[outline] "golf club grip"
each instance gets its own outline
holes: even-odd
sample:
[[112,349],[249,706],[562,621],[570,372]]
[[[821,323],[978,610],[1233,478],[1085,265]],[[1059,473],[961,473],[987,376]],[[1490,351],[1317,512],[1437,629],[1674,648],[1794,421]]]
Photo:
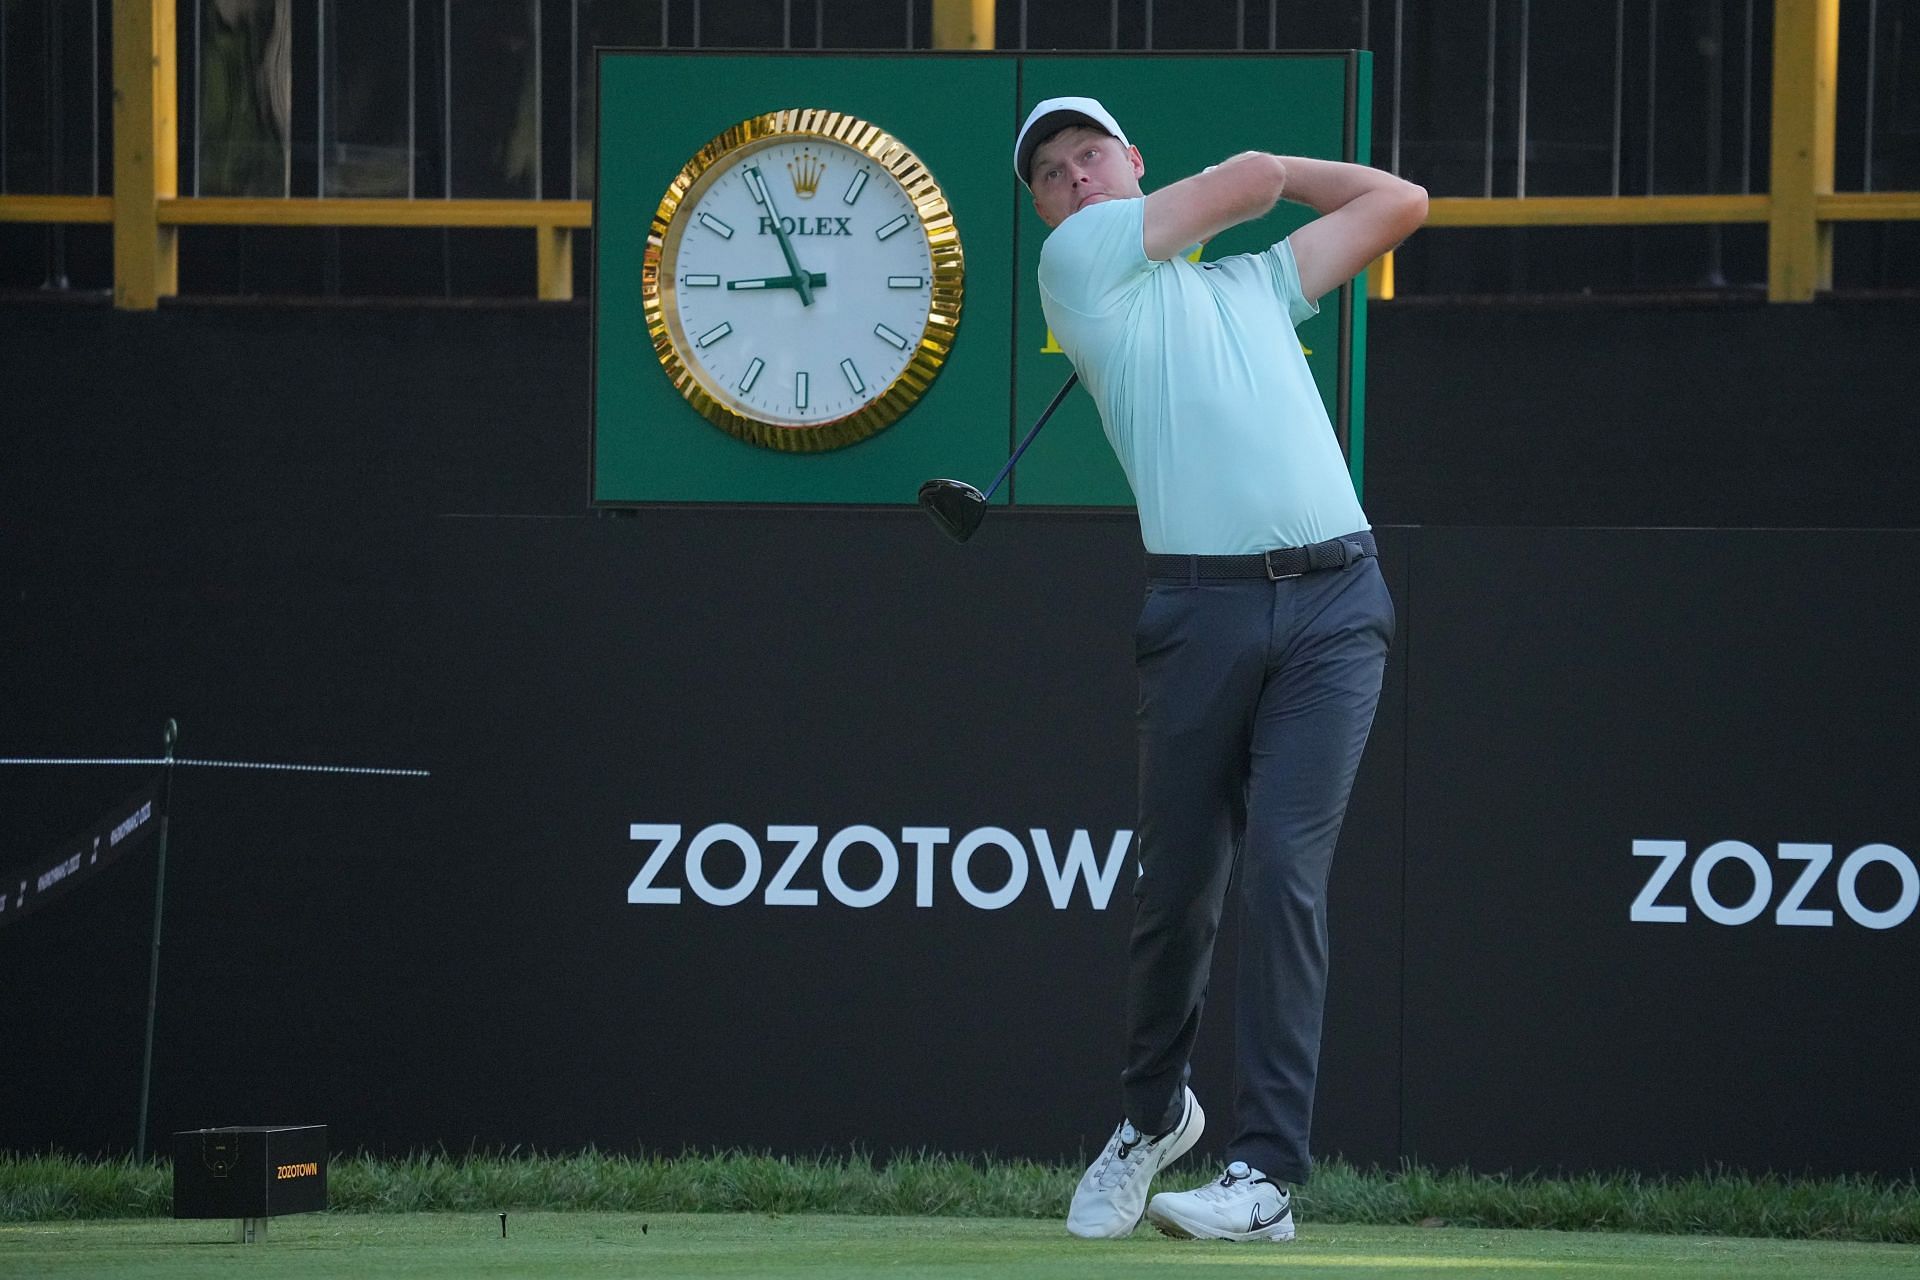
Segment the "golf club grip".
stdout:
[[1007,461],[985,491],[984,497],[990,499],[1049,419],[1078,381],[1077,369],[1068,378],[1036,421],[1016,447]]

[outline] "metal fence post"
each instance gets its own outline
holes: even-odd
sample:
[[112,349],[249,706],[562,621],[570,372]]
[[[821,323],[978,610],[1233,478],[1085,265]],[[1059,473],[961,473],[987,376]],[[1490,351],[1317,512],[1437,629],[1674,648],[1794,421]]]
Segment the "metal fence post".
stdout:
[[165,758],[160,794],[157,862],[149,980],[135,1160],[144,1164],[149,1123],[149,1109],[154,1037],[157,1006],[157,988],[166,875],[166,862],[174,764],[174,752],[178,734],[177,722],[170,718],[166,723],[163,735]]
[[989,50],[995,48],[996,0],[933,0],[933,33],[932,46],[936,49],[960,49]]
[[113,226],[115,307],[151,311],[159,298],[178,291],[177,228],[158,223],[158,200],[176,196],[178,183],[176,0],[114,0],[112,13],[114,156]]
[[1775,0],[1775,17],[1768,258],[1768,296],[1771,301],[1809,301],[1819,291],[1832,287],[1832,229],[1817,217],[1817,196],[1833,193],[1839,0]]
[[537,290],[539,299],[563,301],[573,299],[573,231],[571,227],[554,223],[546,223],[535,228],[537,260]]

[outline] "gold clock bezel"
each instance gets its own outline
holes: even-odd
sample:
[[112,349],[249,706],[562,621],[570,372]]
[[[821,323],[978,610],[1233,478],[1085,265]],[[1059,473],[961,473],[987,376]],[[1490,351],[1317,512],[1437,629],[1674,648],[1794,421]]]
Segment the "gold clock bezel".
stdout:
[[[814,452],[842,447],[869,438],[901,418],[925,393],[951,351],[963,301],[964,260],[960,239],[945,195],[919,157],[895,137],[865,120],[835,111],[803,107],[766,113],[735,124],[704,145],[673,179],[652,218],[642,270],[642,305],[654,350],[674,387],[706,420],[731,435],[762,447],[788,452]],[[861,153],[884,169],[907,193],[931,250],[932,282],[926,329],[907,365],[882,392],[850,415],[816,424],[791,426],[741,415],[721,399],[682,352],[691,345],[678,324],[675,278],[661,270],[684,229],[677,212],[705,192],[725,159],[746,148],[775,138],[823,138]]]

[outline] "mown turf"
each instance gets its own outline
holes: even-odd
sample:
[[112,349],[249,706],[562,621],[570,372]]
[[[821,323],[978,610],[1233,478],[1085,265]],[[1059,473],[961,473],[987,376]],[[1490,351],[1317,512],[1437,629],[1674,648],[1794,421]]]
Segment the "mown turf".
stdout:
[[[792,1158],[742,1153],[635,1156],[590,1151],[558,1156],[424,1154],[395,1159],[335,1157],[329,1169],[330,1204],[337,1210],[368,1212],[619,1211],[647,1213],[799,1213],[1060,1220],[1080,1171],[1077,1167],[920,1154],[878,1161],[862,1155]],[[1421,1168],[1379,1171],[1328,1161],[1298,1193],[1304,1217],[1318,1224],[1417,1225],[1437,1220],[1448,1225],[1490,1228],[1625,1231],[1920,1244],[1920,1190],[1911,1182],[1861,1178],[1789,1179],[1724,1172],[1675,1179],[1618,1174],[1559,1178],[1520,1178]],[[167,1216],[171,1210],[171,1168],[167,1163],[0,1154],[0,1222]],[[1192,1161],[1162,1177],[1162,1186],[1187,1186],[1201,1177]]]
[[333,1213],[276,1219],[264,1244],[232,1244],[230,1223],[153,1220],[0,1226],[0,1275],[143,1280],[185,1280],[202,1277],[389,1277],[416,1280],[461,1277],[803,1277],[807,1280],[871,1277],[1020,1280],[1113,1280],[1114,1276],[1209,1277],[1283,1265],[1290,1280],[1371,1280],[1388,1277],[1720,1277],[1765,1280],[1781,1277],[1913,1277],[1920,1274],[1920,1251],[1903,1246],[1612,1234],[1308,1225],[1306,1237],[1289,1245],[1232,1245],[1169,1241],[1143,1229],[1129,1240],[1097,1243],[1070,1240],[1058,1223],[1027,1220],[761,1215],[510,1214],[505,1240],[493,1214],[386,1215]]

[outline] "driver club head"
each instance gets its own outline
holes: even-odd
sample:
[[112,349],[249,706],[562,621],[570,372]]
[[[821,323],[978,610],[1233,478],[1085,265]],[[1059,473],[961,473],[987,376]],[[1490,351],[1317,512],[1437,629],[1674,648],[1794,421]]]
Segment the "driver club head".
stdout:
[[966,542],[979,526],[986,512],[986,497],[973,485],[954,479],[930,479],[922,484],[918,491],[918,501],[946,534],[956,542]]

